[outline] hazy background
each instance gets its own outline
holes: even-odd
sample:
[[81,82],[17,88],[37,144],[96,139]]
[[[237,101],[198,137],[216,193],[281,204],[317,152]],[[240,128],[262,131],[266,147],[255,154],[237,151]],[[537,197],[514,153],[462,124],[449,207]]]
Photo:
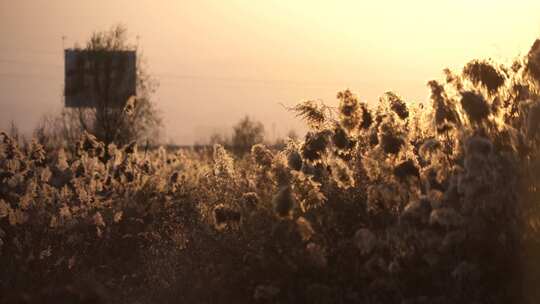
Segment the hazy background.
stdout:
[[58,111],[62,106],[63,70],[62,36],[66,37],[64,47],[71,47],[77,42],[83,46],[93,31],[109,29],[113,25],[120,23],[126,26],[134,43],[138,40],[150,71],[161,84],[155,97],[164,119],[164,140],[186,145],[205,138],[213,132],[227,130],[243,116],[247,114],[265,123],[269,140],[284,135],[291,129],[301,130],[301,124],[279,104],[291,105],[303,99],[320,99],[334,104],[337,91],[350,87],[363,100],[374,102],[384,91],[393,90],[408,100],[424,101],[428,98],[427,81],[440,76],[443,67],[460,68],[470,59],[491,57],[504,62],[526,52],[536,38],[540,36],[540,1],[477,1],[463,0],[441,1],[233,1],[71,1],[14,1],[0,0],[0,129],[6,129],[13,119],[24,133],[29,133],[43,114]]

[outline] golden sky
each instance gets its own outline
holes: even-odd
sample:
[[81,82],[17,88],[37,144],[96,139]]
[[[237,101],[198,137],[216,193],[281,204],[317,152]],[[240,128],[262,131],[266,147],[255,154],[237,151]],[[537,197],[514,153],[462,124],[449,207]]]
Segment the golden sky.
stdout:
[[279,104],[291,105],[303,99],[320,99],[334,104],[337,91],[349,88],[363,100],[374,103],[383,92],[393,90],[408,100],[426,101],[429,93],[425,85],[428,80],[441,77],[443,67],[459,69],[472,58],[492,58],[504,62],[526,52],[535,39],[540,36],[540,1],[486,1],[482,0],[424,1],[316,1],[312,0],[266,1],[223,0],[217,1],[138,1],[0,0],[0,128],[6,128],[13,118],[24,132],[30,132],[43,114],[58,111],[62,105],[63,67],[62,36],[66,36],[64,47],[71,47],[76,42],[83,44],[93,31],[107,29],[119,22],[127,27],[133,42],[139,37],[139,45],[148,64],[149,70],[161,84],[155,98],[165,120],[164,139],[183,144],[189,144],[207,137],[213,132],[227,130],[245,114],[265,122],[268,137],[283,135],[290,129],[300,130],[302,124]]

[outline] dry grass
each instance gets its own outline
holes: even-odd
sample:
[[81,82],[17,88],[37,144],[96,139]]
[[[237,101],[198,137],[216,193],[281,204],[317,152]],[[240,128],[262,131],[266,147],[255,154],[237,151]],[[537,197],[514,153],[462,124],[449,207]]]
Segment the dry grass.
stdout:
[[[239,160],[218,144],[210,151],[138,151],[135,143],[124,147],[106,146],[88,134],[68,147],[45,148],[37,141],[23,148],[4,132],[0,137],[0,294],[1,300],[31,303],[62,301],[93,303],[253,303],[535,303],[538,298],[540,244],[538,194],[540,178],[535,169],[540,161],[537,106],[517,96],[539,101],[535,63],[504,69],[504,78],[494,66],[476,60],[466,66],[463,75],[447,72],[446,82],[429,82],[432,93],[431,106],[412,108],[396,94],[386,93],[375,110],[368,107],[347,90],[338,94],[341,105],[335,110],[311,101],[292,108],[313,127],[303,141],[291,141],[283,151],[273,151],[260,144]],[[536,60],[534,50],[525,59]]]

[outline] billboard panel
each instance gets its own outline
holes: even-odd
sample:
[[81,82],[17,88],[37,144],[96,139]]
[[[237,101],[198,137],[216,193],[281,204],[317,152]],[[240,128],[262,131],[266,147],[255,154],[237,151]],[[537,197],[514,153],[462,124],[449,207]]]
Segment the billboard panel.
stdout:
[[136,51],[110,51],[76,50],[69,49],[65,51],[65,86],[64,90],[65,102],[65,107],[123,107],[130,96],[136,95]]

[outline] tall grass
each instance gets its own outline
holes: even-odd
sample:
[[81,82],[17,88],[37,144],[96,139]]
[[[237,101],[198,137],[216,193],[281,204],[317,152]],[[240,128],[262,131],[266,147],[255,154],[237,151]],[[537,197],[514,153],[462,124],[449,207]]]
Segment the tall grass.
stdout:
[[540,39],[526,56],[507,66],[476,60],[467,64],[462,72],[445,71],[445,81],[430,81],[431,101],[414,107],[394,92],[385,93],[373,108],[348,91],[338,92],[339,108],[333,109],[317,102],[307,101],[292,108],[311,128],[302,142],[291,140],[283,151],[272,150],[259,143],[244,158],[235,158],[219,144],[207,152],[155,150],[139,152],[135,144],[120,147],[103,144],[87,133],[68,150],[45,148],[36,141],[23,150],[6,132],[0,136],[0,297],[6,301],[47,302],[70,297],[72,301],[161,303],[166,302],[211,303],[536,303],[540,281],[539,133],[540,115]]

